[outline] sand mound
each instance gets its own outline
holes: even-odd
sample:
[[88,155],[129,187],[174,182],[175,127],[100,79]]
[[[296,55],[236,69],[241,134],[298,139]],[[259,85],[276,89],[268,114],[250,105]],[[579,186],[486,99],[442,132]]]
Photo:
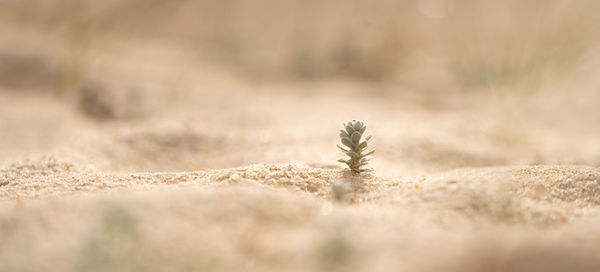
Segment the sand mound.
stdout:
[[[189,270],[230,271],[243,266],[249,271],[296,271],[341,269],[347,271],[365,271],[379,267],[400,267],[413,271],[482,271],[539,271],[530,266],[545,262],[544,271],[562,271],[558,268],[574,267],[581,271],[595,271],[600,265],[598,256],[591,248],[600,241],[594,214],[598,215],[599,169],[576,166],[548,166],[463,169],[414,180],[399,180],[367,175],[357,177],[342,169],[330,169],[291,164],[278,165],[268,164],[236,168],[187,172],[126,174],[106,173],[52,157],[11,164],[0,171],[0,238],[0,268],[8,271],[39,270],[84,271],[162,271],[166,269]],[[342,186],[347,198],[336,201],[330,193],[333,186]],[[574,243],[583,228],[589,230],[584,243]]]
[[87,169],[70,162],[50,157],[35,160],[29,160],[12,164],[7,168],[0,170],[1,198],[6,199],[27,198],[36,199],[68,194],[102,192],[123,189],[130,191],[149,190],[157,186],[169,185],[182,186],[202,183],[209,184],[247,184],[274,187],[288,188],[297,191],[303,191],[318,197],[328,198],[331,187],[335,181],[350,180],[353,196],[352,203],[366,201],[377,197],[369,195],[380,194],[382,189],[393,185],[394,181],[369,175],[364,175],[359,178],[348,171],[340,169],[322,168],[315,168],[304,165],[288,164],[283,165],[265,164],[239,168],[184,172],[163,172],[126,174],[104,173],[91,168]]
[[524,223],[539,223],[562,222],[597,210],[600,199],[600,171],[596,168],[580,166],[527,166],[525,167],[508,167],[461,169],[429,177],[414,182],[414,186],[406,186],[401,189],[395,189],[389,194],[394,202],[410,205],[426,206],[432,209],[444,209],[449,208],[460,212],[474,219],[483,218],[490,218],[501,222]]
[[50,157],[15,163],[0,171],[0,198],[5,199],[41,199],[54,196],[122,190],[132,191],[149,190],[166,186],[188,186],[196,184],[243,184],[288,189],[307,193],[317,198],[331,199],[331,191],[334,185],[341,186],[345,197],[351,204],[376,203],[458,210],[474,217],[489,216],[522,222],[529,221],[563,221],[576,216],[583,215],[597,208],[600,203],[600,171],[596,168],[580,166],[536,166],[462,169],[413,180],[402,180],[378,177],[370,174],[355,175],[344,169],[318,168],[297,164],[263,164],[238,168],[183,172],[166,172],[123,174],[103,172],[78,166],[74,163]]

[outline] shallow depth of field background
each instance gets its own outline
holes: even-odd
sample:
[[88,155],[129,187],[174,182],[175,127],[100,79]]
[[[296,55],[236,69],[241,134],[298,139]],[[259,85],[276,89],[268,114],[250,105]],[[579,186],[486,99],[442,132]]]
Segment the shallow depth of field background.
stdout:
[[93,80],[102,84],[109,80],[105,71],[125,70],[120,73],[122,84],[166,84],[163,89],[183,88],[177,85],[181,78],[189,75],[202,76],[202,69],[210,69],[253,83],[287,82],[293,84],[319,81],[346,80],[354,84],[369,84],[371,93],[375,96],[390,92],[416,92],[435,100],[455,92],[488,95],[529,95],[555,89],[577,95],[584,91],[580,86],[569,90],[556,86],[572,79],[578,84],[591,73],[597,60],[599,21],[595,13],[598,7],[596,1],[461,1],[439,0],[389,1],[278,1],[262,0],[192,1],[186,0],[164,1],[54,1],[50,0],[24,1],[3,0],[1,4],[1,85],[8,91],[35,91],[59,94],[80,92],[82,84]]
[[[5,1],[0,2],[0,93],[4,107],[0,157],[13,159],[49,150],[66,142],[72,144],[82,137],[69,138],[64,131],[88,132],[91,126],[100,126],[101,131],[144,124],[165,124],[179,126],[182,134],[154,144],[163,145],[168,153],[170,144],[178,145],[191,127],[198,126],[205,134],[223,129],[215,138],[222,138],[243,128],[251,139],[280,141],[281,149],[289,142],[298,143],[284,123],[302,125],[302,133],[327,140],[326,148],[333,144],[338,126],[347,119],[364,119],[383,132],[392,128],[400,137],[411,136],[410,142],[390,141],[380,154],[400,163],[417,161],[394,172],[405,173],[418,164],[430,170],[444,170],[467,166],[545,163],[574,163],[599,165],[600,155],[572,136],[594,139],[599,113],[600,25],[596,1],[461,1],[439,0],[389,1],[246,1],[242,0],[106,1]],[[335,159],[333,155],[289,153],[266,158],[251,155],[219,159],[242,150],[224,150],[206,165],[193,165],[177,154],[166,162],[173,164],[160,170],[181,170],[237,166],[256,163]],[[460,142],[472,143],[472,138],[483,139],[486,148],[513,153],[497,155],[492,151],[474,151]],[[135,170],[153,170],[164,162],[141,162],[142,167],[129,167]],[[271,132],[273,128],[285,129],[285,135]],[[147,160],[156,160],[155,155],[142,153]],[[183,139],[193,146],[195,139]]]
[[[0,0],[0,271],[241,271],[371,271],[600,271],[598,219],[600,200],[600,2],[591,0],[369,0]],[[335,146],[342,123],[353,119],[364,120],[376,151],[372,160],[373,176],[351,179],[336,160],[343,155]],[[330,192],[335,181],[346,183],[347,199],[336,202]]]

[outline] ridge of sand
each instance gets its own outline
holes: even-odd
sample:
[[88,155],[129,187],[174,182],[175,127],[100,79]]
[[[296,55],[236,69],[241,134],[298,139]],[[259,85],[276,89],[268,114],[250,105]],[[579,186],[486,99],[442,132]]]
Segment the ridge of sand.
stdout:
[[0,171],[0,199],[14,199],[18,198],[36,199],[69,194],[102,192],[106,191],[121,190],[131,191],[144,190],[166,186],[183,186],[197,184],[243,184],[264,185],[272,187],[284,187],[307,192],[318,197],[328,197],[331,184],[337,180],[350,179],[356,181],[354,193],[363,195],[398,183],[389,179],[363,174],[359,179],[347,170],[311,167],[301,164],[260,164],[237,168],[204,170],[200,171],[132,173],[128,174],[104,172],[79,166],[71,162],[63,160],[58,160],[54,157],[43,157],[36,160],[29,160],[13,163]]
[[[135,173],[131,174],[106,173],[51,157],[11,164],[0,171],[0,270],[119,271],[162,271],[166,269],[216,271],[230,271],[244,266],[249,271],[331,271],[331,266],[345,271],[386,270],[390,267],[402,267],[411,271],[481,271],[482,266],[496,271],[527,270],[529,262],[513,254],[528,253],[532,259],[545,260],[544,271],[558,271],[573,267],[581,271],[597,271],[600,265],[594,246],[600,241],[597,225],[600,171],[596,168],[581,166],[525,166],[461,169],[413,180],[387,179],[370,174],[358,179],[342,169],[325,169],[296,164],[268,164],[190,172]],[[332,183],[345,179],[347,202],[332,202],[330,194]]]
[[411,208],[441,210],[454,210],[473,218],[483,217],[518,223],[537,222],[562,222],[596,211],[600,204],[600,169],[583,166],[521,166],[461,169],[411,180],[391,179],[369,174],[357,176],[346,170],[317,168],[299,164],[261,164],[236,168],[183,172],[157,172],[124,174],[103,172],[79,166],[70,162],[52,157],[15,163],[0,171],[0,200],[46,199],[58,196],[115,192],[149,191],[183,187],[187,189],[197,184],[225,186],[239,184],[302,192],[317,198],[330,199],[333,183],[341,181],[347,202],[356,205],[363,203],[394,205]]

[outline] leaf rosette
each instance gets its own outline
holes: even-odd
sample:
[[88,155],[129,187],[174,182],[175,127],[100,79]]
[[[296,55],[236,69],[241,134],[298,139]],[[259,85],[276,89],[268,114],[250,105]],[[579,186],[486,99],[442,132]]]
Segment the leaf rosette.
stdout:
[[344,130],[340,130],[340,136],[342,145],[338,144],[337,145],[347,156],[338,160],[339,162],[347,164],[352,171],[356,173],[369,172],[374,170],[366,166],[371,159],[371,156],[375,150],[367,151],[368,143],[372,136],[368,136],[362,140],[363,135],[366,130],[366,125],[361,121],[353,120],[344,124]]

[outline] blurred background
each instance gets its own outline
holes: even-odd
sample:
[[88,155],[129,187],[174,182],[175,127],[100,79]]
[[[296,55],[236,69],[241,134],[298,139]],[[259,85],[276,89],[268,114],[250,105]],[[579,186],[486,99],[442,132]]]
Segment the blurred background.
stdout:
[[188,170],[231,167],[255,163],[299,161],[322,167],[336,167],[335,159],[341,155],[334,146],[341,123],[355,118],[365,120],[379,150],[374,165],[387,175],[408,175],[466,167],[516,164],[567,163],[600,166],[599,130],[600,72],[600,5],[597,1],[537,0],[528,1],[506,0],[374,0],[284,0],[105,0],[0,0],[0,163],[43,153],[62,154],[112,171]]

